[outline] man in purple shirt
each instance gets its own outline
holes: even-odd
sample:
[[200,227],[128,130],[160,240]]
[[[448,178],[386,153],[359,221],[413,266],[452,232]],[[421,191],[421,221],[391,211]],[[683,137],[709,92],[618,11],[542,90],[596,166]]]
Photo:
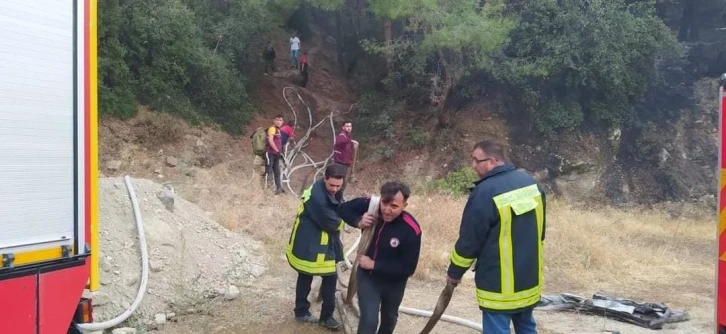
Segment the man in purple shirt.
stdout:
[[335,163],[346,167],[346,175],[342,186],[339,191],[342,195],[349,181],[351,169],[351,165],[353,161],[353,152],[358,146],[358,142],[352,139],[351,135],[352,129],[352,122],[347,120],[343,122],[342,130],[336,137],[334,147],[334,153],[333,158]]

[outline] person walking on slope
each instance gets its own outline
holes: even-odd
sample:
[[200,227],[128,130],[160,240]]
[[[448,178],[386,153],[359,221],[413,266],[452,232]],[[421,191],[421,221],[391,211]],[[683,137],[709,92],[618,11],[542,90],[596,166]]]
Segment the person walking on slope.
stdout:
[[299,38],[295,35],[294,36],[290,38],[290,46],[291,64],[291,68],[298,68],[298,54],[300,47],[301,43]]
[[532,311],[540,300],[542,284],[543,246],[545,235],[545,193],[532,176],[516,169],[512,164],[505,162],[507,158],[504,145],[492,140],[485,140],[476,144],[471,155],[471,164],[480,177],[471,192],[463,212],[458,239],[450,256],[447,282],[457,284],[475,261],[475,279],[478,304],[483,313],[483,332],[489,334],[510,333],[510,322],[513,322],[516,334],[538,333]]
[[309,76],[308,69],[308,53],[309,52],[305,51],[300,58],[299,62],[300,66],[300,72],[302,76],[302,80],[301,85],[302,87],[306,87],[308,80]]
[[351,135],[352,131],[352,122],[347,120],[343,122],[342,131],[335,138],[333,159],[335,163],[346,167],[346,173],[344,182],[342,188],[340,189],[341,197],[350,180],[349,179],[351,171],[351,166],[353,158],[353,152],[359,145],[357,141],[353,140]]
[[[420,253],[421,237],[420,225],[412,215],[405,211],[410,191],[406,185],[398,182],[387,182],[380,189],[380,207],[377,219],[367,213],[370,197],[355,198],[340,205],[338,211],[345,222],[361,228],[375,222],[373,238],[367,253],[359,258],[359,267],[357,275],[360,316],[357,334],[392,334],[397,324],[398,310],[403,298],[408,278],[415,273]],[[381,320],[378,328],[379,312]]]
[[267,129],[267,142],[265,156],[265,178],[272,171],[274,175],[274,181],[276,189],[275,194],[279,194],[284,191],[281,186],[281,181],[280,162],[282,154],[282,140],[280,128],[283,124],[284,120],[282,115],[277,115],[273,121],[273,125]]
[[[294,313],[296,320],[308,323],[317,323],[326,328],[333,330],[338,330],[342,328],[341,324],[332,317],[335,307],[335,291],[337,279],[336,263],[344,259],[342,243],[340,239],[340,232],[344,224],[338,215],[337,210],[342,198],[339,193],[345,173],[343,166],[333,164],[326,168],[323,179],[317,181],[302,194],[302,201],[292,231],[287,248],[286,256],[290,266],[298,272]],[[319,320],[312,315],[309,310],[310,304],[307,298],[310,292],[313,276],[322,276],[321,290],[322,300],[322,307]],[[370,222],[362,221],[352,226],[363,228],[370,227]]]
[[274,62],[276,55],[273,45],[270,43],[267,47],[263,53],[263,58],[265,62],[264,73],[265,75],[269,75],[270,70],[271,71],[275,72]]

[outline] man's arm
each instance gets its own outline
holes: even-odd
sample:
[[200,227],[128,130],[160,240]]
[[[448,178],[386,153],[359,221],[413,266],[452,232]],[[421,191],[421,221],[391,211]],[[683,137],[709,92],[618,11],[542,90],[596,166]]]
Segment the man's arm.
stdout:
[[330,233],[338,231],[343,228],[341,219],[335,210],[330,207],[324,190],[317,189],[319,190],[312,194],[306,206],[306,209],[314,222],[320,229]]
[[379,258],[374,261],[374,266],[373,271],[389,276],[403,278],[410,277],[416,270],[419,258],[421,241],[420,229],[418,233],[414,232],[405,240],[405,244],[398,246],[403,248],[401,261],[384,258]]
[[341,151],[350,141],[348,137],[341,133],[336,136],[335,144],[334,145],[334,149],[338,151]]
[[449,277],[456,280],[460,280],[464,274],[470,267],[477,258],[491,227],[491,222],[494,212],[493,201],[484,197],[480,190],[475,189],[468,201],[462,216],[462,221],[460,226],[459,237],[451,254],[450,259],[450,264],[447,272]]
[[338,214],[345,223],[349,225],[357,228],[362,215],[366,213],[369,207],[370,199],[366,197],[360,197],[345,202],[341,204],[338,208]]
[[275,152],[279,152],[279,148],[277,148],[274,142],[274,137],[276,134],[276,130],[274,126],[267,129],[269,130],[267,132],[268,136],[268,142],[270,146]]

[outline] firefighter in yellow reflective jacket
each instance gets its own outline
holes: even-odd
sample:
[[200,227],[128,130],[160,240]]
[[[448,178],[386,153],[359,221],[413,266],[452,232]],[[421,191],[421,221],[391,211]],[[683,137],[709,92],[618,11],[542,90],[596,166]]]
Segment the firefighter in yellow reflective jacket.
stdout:
[[514,324],[515,332],[519,334],[537,333],[533,310],[540,300],[542,283],[542,245],[545,234],[545,193],[533,178],[525,172],[516,170],[514,166],[506,162],[506,146],[495,141],[486,140],[476,144],[471,155],[471,162],[481,179],[475,183],[463,213],[458,240],[451,254],[447,281],[457,284],[467,269],[474,265],[478,304],[483,313],[483,332],[487,334],[510,333],[510,322]]
[[[337,277],[336,263],[343,260],[343,251],[340,233],[344,223],[338,215],[337,209],[342,199],[339,189],[343,183],[346,172],[345,166],[335,164],[327,167],[323,179],[317,181],[303,193],[300,207],[294,223],[286,254],[289,263],[298,273],[296,289],[295,316],[298,321],[310,323],[316,322],[322,326],[332,330],[338,330],[343,327],[333,318],[335,303],[335,290]],[[323,301],[320,319],[315,319],[309,311],[310,304],[307,298],[311,288],[313,276],[322,276],[321,293]],[[368,227],[361,223],[361,228]]]

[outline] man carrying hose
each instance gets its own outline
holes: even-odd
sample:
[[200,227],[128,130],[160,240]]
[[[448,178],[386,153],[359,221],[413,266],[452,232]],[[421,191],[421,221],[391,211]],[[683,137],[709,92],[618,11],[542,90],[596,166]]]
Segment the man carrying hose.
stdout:
[[516,170],[514,166],[506,162],[507,157],[504,145],[492,140],[485,140],[476,144],[471,155],[471,164],[481,178],[472,190],[462,216],[459,237],[451,254],[447,281],[456,285],[475,261],[475,276],[478,304],[483,313],[483,332],[487,334],[510,333],[510,322],[513,322],[516,334],[538,333],[532,310],[540,300],[542,281],[542,246],[545,235],[545,193],[533,178],[525,172]]
[[[298,321],[310,323],[317,323],[326,328],[334,330],[338,330],[343,326],[332,317],[335,307],[335,291],[337,278],[336,263],[343,260],[343,248],[340,239],[340,231],[343,227],[343,222],[336,212],[342,197],[339,192],[345,173],[345,166],[333,164],[327,167],[323,179],[317,181],[302,194],[302,201],[292,231],[287,248],[286,256],[291,267],[298,272],[295,305],[295,317]],[[322,276],[321,293],[323,301],[319,321],[309,311],[310,304],[307,298],[310,292],[313,276]],[[370,226],[370,221],[363,221],[355,225],[363,228]]]
[[[421,230],[418,223],[411,214],[405,211],[410,191],[406,185],[398,182],[386,182],[380,190],[380,206],[378,217],[367,214],[370,198],[363,197],[353,199],[340,205],[338,211],[342,219],[352,225],[360,227],[375,222],[373,238],[366,254],[361,256],[358,260],[360,266],[356,274],[358,288],[357,293],[359,302],[360,316],[357,334],[392,334],[397,324],[398,309],[402,301],[408,278],[414,274],[418,263],[421,241]],[[381,323],[378,329],[379,311],[381,318]]]

